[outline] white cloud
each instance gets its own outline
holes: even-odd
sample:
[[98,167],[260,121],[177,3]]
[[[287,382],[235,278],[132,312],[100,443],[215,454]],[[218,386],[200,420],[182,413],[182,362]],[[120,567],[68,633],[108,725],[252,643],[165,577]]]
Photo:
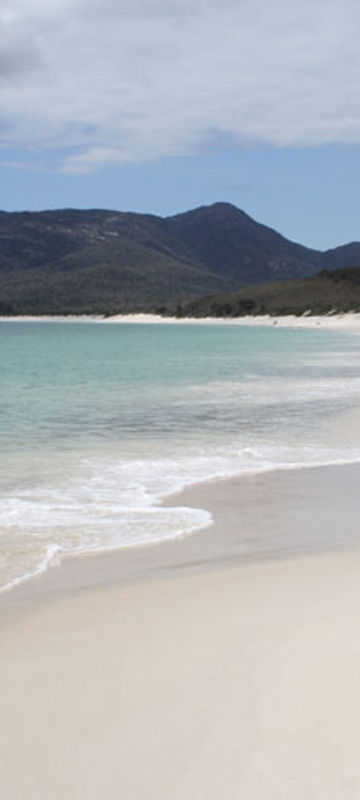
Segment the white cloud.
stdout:
[[247,144],[263,142],[281,146],[302,146],[329,143],[360,143],[360,47],[358,39],[360,7],[354,0],[308,0],[273,0],[272,5],[264,0],[199,0],[53,0],[10,0],[0,8],[0,146],[31,147],[56,159],[60,171],[90,171],[99,165],[146,160],[193,152],[218,132]]

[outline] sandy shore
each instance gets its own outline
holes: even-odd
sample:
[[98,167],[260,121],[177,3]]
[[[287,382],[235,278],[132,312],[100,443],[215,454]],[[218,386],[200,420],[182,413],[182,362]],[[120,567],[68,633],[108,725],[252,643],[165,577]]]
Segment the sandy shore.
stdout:
[[189,324],[203,325],[272,327],[273,326],[310,329],[319,328],[330,330],[348,330],[360,332],[360,314],[350,312],[342,314],[320,315],[305,314],[301,316],[288,315],[280,316],[249,316],[234,318],[217,318],[213,317],[203,318],[184,318],[168,317],[145,313],[129,314],[121,314],[110,317],[104,317],[97,315],[40,316],[35,317],[31,316],[6,317],[0,316],[0,321],[29,322],[95,322],[103,324],[174,324],[178,325]]
[[231,800],[354,800],[360,795],[360,698],[357,685],[360,668],[359,616],[360,612],[360,555],[303,557],[295,561],[271,562],[124,588],[80,594],[45,604],[4,624],[1,639],[1,786],[5,800],[70,800],[118,797],[139,800],[218,800],[221,796]]
[[[354,800],[360,796],[360,700],[357,683],[360,672],[360,557],[358,525],[359,466],[292,471],[195,487],[181,496],[189,504],[207,503],[216,520],[211,529],[176,543],[121,554],[72,559],[28,585],[2,598],[0,650],[1,719],[0,738],[2,794],[6,800],[71,800],[121,797],[136,800],[219,800]],[[324,552],[302,555],[314,548]]]
[[169,496],[163,503],[167,506],[205,508],[211,512],[213,522],[210,526],[187,536],[167,540],[158,544],[66,556],[61,560],[55,560],[47,571],[9,591],[0,595],[0,609],[26,608],[55,596],[98,588],[171,578],[175,575],[189,574],[229,567],[261,559],[279,559],[318,552],[360,548],[360,538],[358,521],[359,505],[360,464],[349,465],[272,471],[193,485],[181,493]]
[[186,318],[164,317],[148,314],[118,315],[105,319],[105,323],[131,323],[138,324],[142,323],[153,324],[193,324],[204,325],[243,326],[270,327],[275,326],[297,328],[321,328],[331,330],[349,330],[360,331],[360,313],[349,313],[344,314],[322,315],[307,315],[297,316],[293,315],[275,316],[266,315],[231,318],[210,317],[204,318]]

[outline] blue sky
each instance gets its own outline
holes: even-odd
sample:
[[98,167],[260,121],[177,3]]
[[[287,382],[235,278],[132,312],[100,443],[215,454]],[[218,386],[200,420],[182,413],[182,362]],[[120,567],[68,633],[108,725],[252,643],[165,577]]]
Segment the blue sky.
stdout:
[[220,200],[230,202],[297,242],[323,249],[360,238],[357,209],[360,159],[360,48],[359,41],[360,5],[352,0],[302,0],[274,0],[271,5],[261,0],[205,0],[71,0],[10,0],[0,8],[0,208],[7,210],[37,210],[64,207],[100,207],[168,215]]

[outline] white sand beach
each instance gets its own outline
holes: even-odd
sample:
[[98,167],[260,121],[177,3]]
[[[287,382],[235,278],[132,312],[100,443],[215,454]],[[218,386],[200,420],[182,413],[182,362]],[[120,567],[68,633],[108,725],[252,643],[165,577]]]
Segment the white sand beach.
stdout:
[[187,318],[165,317],[149,314],[139,314],[117,315],[103,320],[108,323],[117,323],[138,324],[142,323],[153,324],[189,324],[212,325],[263,326],[275,326],[297,328],[321,328],[329,330],[344,330],[348,329],[353,331],[360,330],[360,314],[350,312],[345,314],[317,315],[305,314],[301,316],[290,315],[278,316],[263,315],[259,316],[249,316],[230,318],[211,317],[197,318]]
[[360,331],[360,313],[352,312],[323,315],[317,315],[305,314],[301,316],[290,315],[278,316],[263,315],[259,316],[249,316],[229,318],[211,317],[198,318],[184,317],[179,318],[162,316],[148,313],[121,314],[105,317],[98,315],[36,316],[22,316],[10,317],[0,316],[0,322],[79,322],[95,322],[105,324],[172,324],[181,325],[186,324],[236,326],[273,326],[297,328],[320,328],[328,330],[343,330]]
[[[225,797],[229,800],[355,800],[360,794],[360,704],[358,688],[360,665],[360,559],[357,498],[359,467],[346,466],[282,472],[231,481],[223,481],[194,488],[181,496],[188,504],[206,501],[216,520],[213,529],[183,539],[183,561],[179,563],[180,542],[129,550],[127,561],[122,553],[71,559],[1,598],[1,790],[6,800],[74,800],[83,797],[93,800],[106,796],[153,800],[195,800]],[[279,531],[279,552],[265,551],[246,557],[236,545],[259,530]],[[311,527],[319,552],[311,555],[311,536],[302,552],[297,537],[306,524]],[[284,541],[288,530],[288,554]]]
[[33,800],[113,797],[190,800],[201,797],[258,800],[319,799],[355,800],[360,790],[359,738],[360,732],[360,701],[357,689],[360,661],[358,624],[360,610],[359,555],[307,557],[293,562],[269,563],[136,586],[70,596],[38,608],[18,619],[9,618],[1,636],[1,713],[2,791],[8,800]]

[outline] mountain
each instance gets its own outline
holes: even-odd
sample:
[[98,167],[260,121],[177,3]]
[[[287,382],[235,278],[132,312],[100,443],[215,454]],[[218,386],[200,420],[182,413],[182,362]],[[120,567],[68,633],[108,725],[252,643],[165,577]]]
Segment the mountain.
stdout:
[[180,240],[186,244],[196,258],[217,274],[231,279],[242,285],[258,284],[268,281],[314,274],[321,262],[321,254],[317,251],[292,243],[275,231],[255,221],[243,211],[227,203],[217,203],[212,206],[200,208],[168,219],[167,224]]
[[40,212],[0,213],[0,313],[8,314],[75,313],[113,313],[138,310],[161,310],[164,306],[174,308],[186,300],[206,295],[230,292],[245,286],[315,275],[320,269],[335,269],[351,263],[360,263],[360,243],[354,243],[322,253],[291,242],[275,231],[255,221],[244,212],[227,203],[217,203],[168,218],[162,218],[152,215],[99,210],[80,210],[68,209]]

